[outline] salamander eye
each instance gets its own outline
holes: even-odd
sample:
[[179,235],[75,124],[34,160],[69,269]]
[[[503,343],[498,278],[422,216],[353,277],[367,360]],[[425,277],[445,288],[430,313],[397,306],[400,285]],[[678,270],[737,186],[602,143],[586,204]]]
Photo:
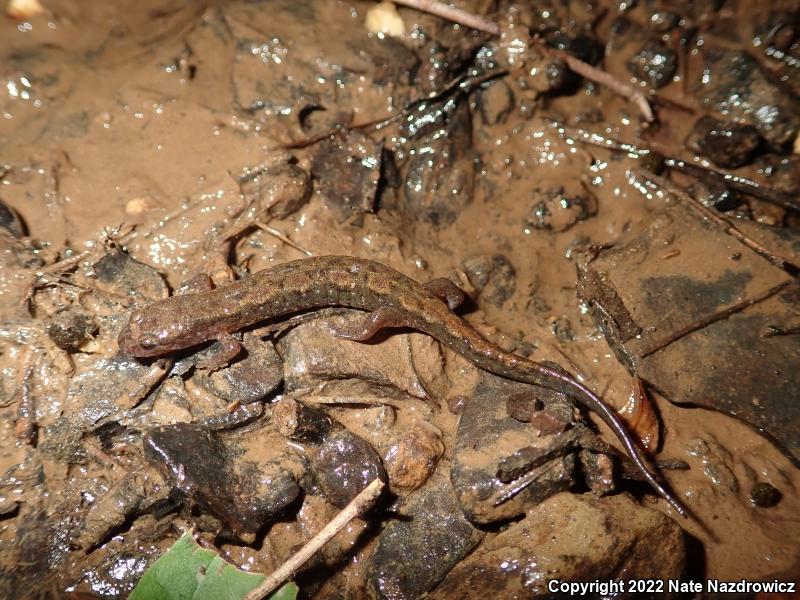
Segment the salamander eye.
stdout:
[[140,340],[138,345],[145,350],[151,350],[156,348],[158,344],[154,337],[149,336],[145,336]]

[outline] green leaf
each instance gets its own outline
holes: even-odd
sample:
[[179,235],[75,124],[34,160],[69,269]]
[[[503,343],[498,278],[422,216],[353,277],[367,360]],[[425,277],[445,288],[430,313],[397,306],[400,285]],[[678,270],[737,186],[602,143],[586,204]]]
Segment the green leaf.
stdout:
[[[188,532],[182,536],[171,548],[148,568],[130,595],[128,600],[242,600],[246,594],[256,587],[265,579],[264,575],[244,572],[227,563],[217,554],[210,550],[201,548]],[[289,582],[272,595],[269,600],[296,600],[298,589],[294,583]]]

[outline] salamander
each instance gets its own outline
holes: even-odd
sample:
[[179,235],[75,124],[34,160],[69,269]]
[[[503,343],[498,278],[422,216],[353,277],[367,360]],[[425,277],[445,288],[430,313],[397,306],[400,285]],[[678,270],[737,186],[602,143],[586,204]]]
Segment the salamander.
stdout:
[[231,333],[257,323],[306,310],[332,306],[350,307],[371,312],[356,327],[336,329],[335,335],[351,340],[366,341],[383,328],[407,327],[426,333],[483,369],[506,378],[552,389],[567,395],[599,416],[616,434],[639,471],[652,487],[684,517],[689,515],[681,502],[669,492],[649,468],[640,450],[618,415],[590,389],[561,370],[529,360],[503,350],[486,339],[452,310],[464,298],[461,290],[449,280],[439,279],[423,284],[387,266],[365,259],[343,256],[321,256],[287,262],[210,291],[164,299],[132,312],[130,319],[119,335],[119,350],[134,357],[154,357],[216,339],[222,343],[222,352],[213,366],[220,366],[235,356],[241,348]]

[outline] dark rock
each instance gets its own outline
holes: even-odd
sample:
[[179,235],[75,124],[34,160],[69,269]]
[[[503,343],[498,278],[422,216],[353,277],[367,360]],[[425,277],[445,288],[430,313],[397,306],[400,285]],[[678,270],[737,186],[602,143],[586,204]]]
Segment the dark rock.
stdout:
[[61,349],[73,352],[77,351],[82,344],[90,339],[97,333],[99,328],[97,322],[92,315],[77,305],[74,305],[53,315],[46,327],[46,332],[49,338]]
[[6,229],[14,238],[20,238],[24,236],[26,232],[26,228],[17,212],[0,199],[0,228]]
[[671,82],[677,69],[677,58],[675,52],[658,42],[647,42],[630,60],[627,65],[628,69],[634,76],[655,88],[661,88]]
[[726,212],[734,210],[742,205],[743,201],[741,197],[736,191],[731,189],[718,180],[710,178],[702,182],[698,182],[689,187],[687,191],[704,205],[722,212]]
[[[548,434],[536,429],[532,424],[522,423],[507,415],[505,398],[523,394],[535,394],[546,407],[538,413],[545,413],[562,403],[571,406],[564,397],[548,390],[514,382],[488,374],[483,374],[473,396],[465,405],[458,427],[451,469],[451,480],[464,514],[472,523],[483,524],[515,517],[524,512],[527,507],[571,486],[574,481],[575,452],[580,446],[584,428],[575,425],[574,414],[570,414],[571,429],[563,434],[558,433]],[[499,501],[514,484],[502,481],[523,474],[531,479],[522,490],[504,501]]]
[[726,50],[708,49],[704,53],[705,63],[698,96],[707,107],[731,119],[754,126],[773,149],[782,150],[792,143],[797,136],[800,124],[794,101],[789,94],[773,83],[752,57],[745,53]]
[[299,487],[291,472],[274,463],[267,463],[260,471],[260,485],[256,485],[259,476],[242,477],[235,472],[229,453],[217,434],[207,428],[193,424],[180,423],[152,429],[143,438],[144,457],[163,474],[190,502],[219,517],[238,533],[256,532],[269,518],[279,514],[299,495]]
[[563,186],[544,190],[535,190],[534,195],[537,201],[531,209],[528,221],[529,225],[537,229],[544,229],[559,232],[566,231],[578,222],[586,219],[596,214],[596,204],[594,200],[581,193],[568,193]]
[[369,597],[385,600],[409,600],[417,598],[432,588],[446,575],[449,570],[472,551],[485,535],[465,520],[454,497],[451,486],[444,477],[435,477],[425,487],[408,496],[396,509],[401,518],[390,521],[381,533],[374,552],[366,564],[366,578]]
[[[795,279],[754,251],[734,241],[723,229],[708,224],[684,206],[676,205],[655,213],[641,228],[626,235],[611,249],[602,250],[587,270],[596,281],[587,295],[581,284],[580,292],[617,357],[636,375],[664,393],[673,402],[690,403],[730,413],[772,436],[785,449],[800,461],[800,372],[796,367],[800,349],[799,336],[764,336],[770,325],[784,330],[796,323],[800,293]],[[791,231],[750,224],[746,233],[767,247],[788,248],[800,246]],[[666,251],[678,251],[667,260],[663,260]],[[636,307],[634,319],[627,307]]]
[[283,363],[271,342],[262,340],[255,333],[245,333],[242,344],[245,350],[244,357],[225,368],[209,373],[203,370],[197,372],[194,377],[209,391],[231,402],[238,402],[244,404],[261,400],[277,388],[283,382]]
[[288,163],[264,167],[258,169],[249,174],[240,181],[241,192],[246,202],[254,204],[262,209],[267,211],[270,216],[277,218],[285,218],[301,209],[309,200],[312,190],[311,180],[309,174],[295,164]]
[[503,254],[479,255],[467,258],[461,263],[471,283],[480,293],[481,299],[499,308],[512,297],[516,289],[516,273],[510,261]]
[[272,417],[278,432],[282,435],[296,442],[316,446],[320,445],[331,432],[343,429],[342,425],[320,410],[309,406],[293,398],[285,396],[272,406]]
[[675,579],[682,576],[685,562],[684,537],[679,525],[658,511],[642,507],[625,495],[596,499],[570,494],[558,494],[527,513],[526,518],[487,540],[474,553],[454,567],[440,585],[425,597],[434,600],[456,599],[471,600],[490,598],[544,598],[561,597],[546,588],[555,575],[563,582],[645,579]]
[[341,508],[345,506],[372,481],[377,478],[386,481],[387,475],[376,452],[365,440],[346,430],[339,430],[331,432],[314,451],[311,457],[311,468],[326,499],[332,504]]
[[568,36],[560,31],[551,34],[546,37],[547,44],[552,47],[570,54],[589,64],[593,65],[597,64],[603,55],[603,51],[602,47],[598,41],[589,37],[580,35],[575,37]]
[[313,159],[311,169],[320,192],[328,205],[335,209],[341,218],[346,219],[355,213],[374,212],[377,188],[381,174],[382,142],[373,140],[367,136],[355,130],[347,130],[338,133],[320,143]]
[[710,116],[704,116],[697,120],[685,143],[689,149],[710,159],[718,166],[726,168],[737,168],[748,164],[757,150],[761,143],[761,136],[753,125],[744,125],[733,122],[722,121]]
[[758,171],[764,178],[770,187],[782,193],[795,196],[800,195],[800,155],[794,154],[790,156],[769,155],[759,158],[756,163],[756,167]]
[[433,113],[424,118],[418,117],[414,128],[407,129],[409,137],[414,140],[409,160],[403,169],[404,177],[403,193],[404,199],[404,210],[415,219],[421,218],[435,225],[447,225],[455,221],[460,212],[473,201],[474,185],[474,152],[472,146],[472,125],[468,104],[463,101],[453,100],[453,107],[447,106],[440,108],[435,106],[426,110]]
[[115,250],[108,253],[93,266],[98,282],[105,288],[111,289],[123,296],[131,296],[142,297],[146,299],[161,299],[168,296],[168,288],[163,278],[156,270],[149,266],[132,259],[129,255],[119,250]]
[[762,482],[755,485],[751,491],[750,496],[750,500],[755,506],[762,507],[772,507],[778,504],[782,496],[781,492],[771,485],[772,484]]

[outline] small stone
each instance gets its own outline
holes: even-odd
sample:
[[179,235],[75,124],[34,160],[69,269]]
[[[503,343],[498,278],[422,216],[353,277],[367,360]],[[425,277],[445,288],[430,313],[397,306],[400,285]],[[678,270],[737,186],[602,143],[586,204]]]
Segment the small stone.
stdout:
[[755,485],[751,491],[750,496],[750,500],[755,506],[767,508],[775,506],[781,499],[782,495],[780,491],[770,484],[765,482],[762,482]]
[[737,168],[748,164],[762,143],[762,139],[756,128],[751,125],[722,121],[710,116],[704,116],[697,121],[687,139],[686,144],[688,148],[710,159],[717,165],[724,168]]
[[46,327],[46,332],[49,338],[61,349],[73,352],[78,351],[81,346],[98,332],[99,327],[93,316],[77,306],[72,306],[55,314]]
[[383,461],[391,484],[399,488],[416,489],[425,483],[434,470],[444,452],[444,446],[441,439],[441,433],[434,427],[425,423],[420,423],[414,425],[393,442],[384,454]]
[[654,88],[660,88],[670,83],[677,69],[677,58],[674,52],[660,43],[654,42],[648,42],[631,59],[628,64],[628,70],[639,79],[646,82]]
[[285,163],[265,167],[250,174],[241,181],[241,191],[248,204],[254,203],[266,210],[270,216],[280,219],[285,218],[298,211],[308,202],[312,191],[311,179],[309,173],[292,163]]
[[14,238],[22,238],[25,234],[25,227],[17,212],[0,199],[0,228],[6,229]]
[[387,475],[376,452],[365,440],[346,430],[339,430],[330,434],[315,451],[311,459],[311,466],[326,499],[332,504],[341,508],[345,506],[372,481],[377,478],[386,481]]
[[479,291],[482,299],[499,308],[512,297],[516,289],[516,273],[510,261],[502,254],[494,255],[480,255],[469,257],[463,261],[462,265],[468,276],[471,284]]
[[557,232],[566,231],[578,222],[586,219],[595,214],[596,208],[593,201],[583,195],[566,193],[564,187],[560,186],[545,191],[535,190],[535,196],[538,200],[531,209],[528,219],[528,224],[537,229],[551,230]]

